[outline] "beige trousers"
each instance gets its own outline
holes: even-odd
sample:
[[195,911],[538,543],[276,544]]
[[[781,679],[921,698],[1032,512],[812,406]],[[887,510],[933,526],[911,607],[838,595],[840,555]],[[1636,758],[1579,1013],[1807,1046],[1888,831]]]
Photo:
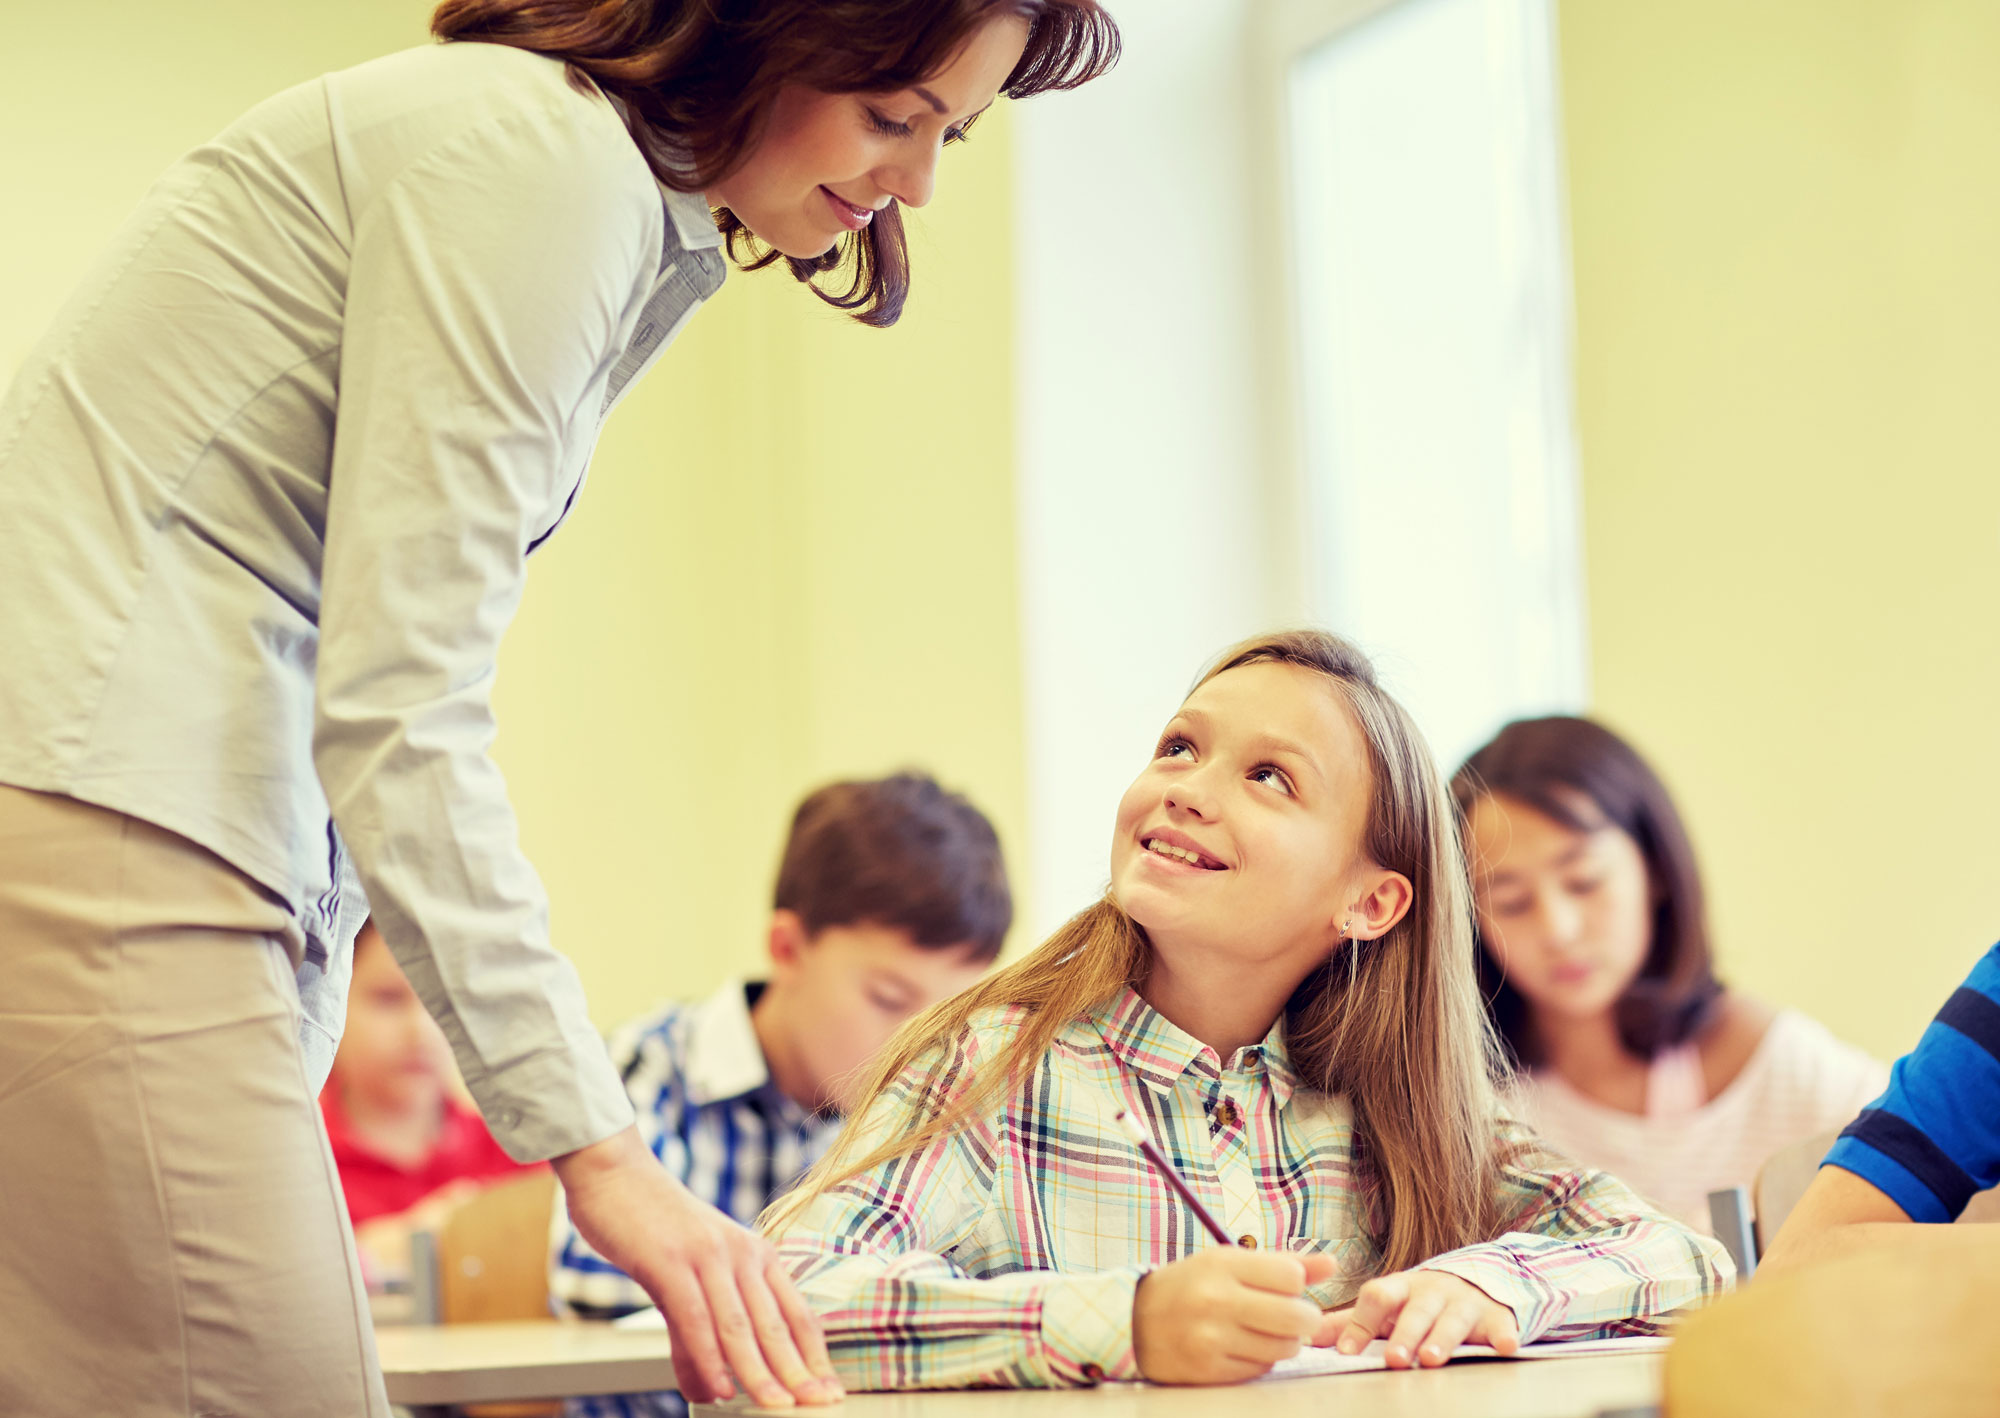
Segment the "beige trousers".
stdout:
[[368,1312],[335,1169],[297,1044],[299,1005],[290,957],[300,939],[282,903],[212,853],[161,828],[71,799],[0,786],[0,1412],[8,1418],[239,1415],[249,1418],[387,1415]]

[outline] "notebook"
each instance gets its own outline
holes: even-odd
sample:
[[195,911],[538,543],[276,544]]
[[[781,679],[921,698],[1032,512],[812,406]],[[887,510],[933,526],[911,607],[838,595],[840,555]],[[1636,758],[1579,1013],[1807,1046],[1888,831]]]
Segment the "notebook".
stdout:
[[[1358,1354],[1348,1356],[1331,1347],[1305,1349],[1292,1358],[1278,1362],[1259,1381],[1381,1370],[1386,1369],[1385,1341],[1377,1339]],[[1511,1358],[1519,1360],[1556,1360],[1664,1352],[1671,1338],[1663,1337],[1622,1337],[1605,1339],[1538,1343],[1524,1346]],[[1508,1358],[1486,1345],[1463,1344],[1454,1353],[1452,1363]]]

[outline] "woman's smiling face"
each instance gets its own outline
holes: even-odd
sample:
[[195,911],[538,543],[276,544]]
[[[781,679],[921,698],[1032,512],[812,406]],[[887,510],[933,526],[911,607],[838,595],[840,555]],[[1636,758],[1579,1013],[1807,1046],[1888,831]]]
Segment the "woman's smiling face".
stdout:
[[863,229],[892,200],[914,209],[930,201],[940,149],[991,103],[1023,53],[1028,35],[1026,20],[1008,14],[985,23],[939,73],[912,88],[884,93],[826,93],[793,85],[780,92],[764,135],[745,162],[704,194],[712,206],[725,207],[756,236],[786,256],[808,259],[824,254],[845,234]]
[[1283,960],[1310,969],[1340,938],[1347,908],[1372,870],[1362,846],[1373,786],[1367,742],[1343,696],[1320,674],[1282,663],[1262,662],[1227,670],[1198,687],[1168,724],[1151,761],[1121,799],[1112,852],[1112,888],[1120,906],[1147,931],[1156,949],[1224,949],[1248,962]]

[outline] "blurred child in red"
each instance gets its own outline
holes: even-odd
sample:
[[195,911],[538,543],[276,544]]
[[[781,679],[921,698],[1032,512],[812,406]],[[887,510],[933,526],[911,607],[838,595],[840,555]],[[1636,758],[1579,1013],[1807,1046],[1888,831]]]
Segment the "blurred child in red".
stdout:
[[371,1283],[407,1269],[408,1237],[414,1230],[437,1229],[451,1209],[483,1186],[544,1167],[517,1165],[492,1139],[478,1113],[460,1091],[448,1044],[371,922],[363,926],[355,942],[353,976],[343,1037],[320,1103],[351,1220]]

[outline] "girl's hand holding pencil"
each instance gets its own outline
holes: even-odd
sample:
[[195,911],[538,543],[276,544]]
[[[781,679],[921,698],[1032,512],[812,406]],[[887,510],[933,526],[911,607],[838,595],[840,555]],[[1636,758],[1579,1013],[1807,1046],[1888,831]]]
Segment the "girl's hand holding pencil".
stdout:
[[1133,1306],[1133,1356],[1144,1378],[1154,1383],[1215,1384],[1242,1382],[1259,1376],[1313,1340],[1322,1313],[1302,1292],[1332,1276],[1335,1266],[1327,1256],[1256,1252],[1235,1247],[1224,1229],[1166,1158],[1131,1111],[1120,1109],[1114,1119],[1157,1173],[1219,1245],[1167,1265],[1141,1279]]
[[1302,1292],[1333,1275],[1334,1265],[1328,1256],[1254,1251],[1232,1247],[1207,1249],[1153,1271],[1141,1280],[1133,1304],[1134,1359],[1147,1381],[1169,1384],[1221,1384],[1242,1382],[1262,1375],[1274,1364],[1297,1353],[1311,1339],[1322,1318],[1320,1309]]

